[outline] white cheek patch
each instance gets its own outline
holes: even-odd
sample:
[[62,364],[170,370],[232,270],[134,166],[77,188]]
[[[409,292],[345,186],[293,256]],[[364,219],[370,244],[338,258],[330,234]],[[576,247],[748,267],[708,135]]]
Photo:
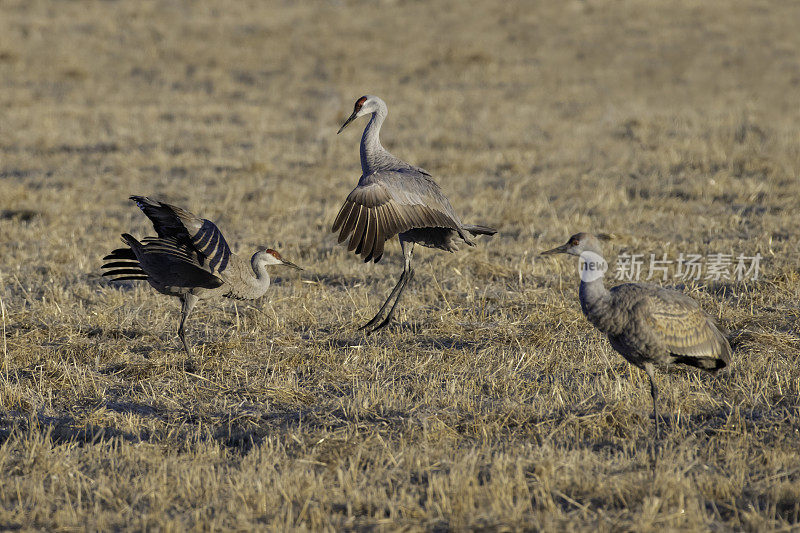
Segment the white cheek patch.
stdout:
[[598,254],[590,251],[585,251],[580,254],[579,269],[581,280],[588,283],[596,280],[602,278],[608,269],[608,265],[604,258]]

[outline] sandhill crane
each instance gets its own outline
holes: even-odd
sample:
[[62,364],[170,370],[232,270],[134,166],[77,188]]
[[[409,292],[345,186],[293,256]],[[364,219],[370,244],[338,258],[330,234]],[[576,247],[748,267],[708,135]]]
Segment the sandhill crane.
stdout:
[[145,280],[160,293],[179,298],[182,306],[178,333],[191,363],[192,354],[185,337],[185,322],[198,300],[219,296],[251,300],[263,296],[270,285],[270,277],[265,267],[271,265],[282,265],[302,270],[297,265],[285,260],[273,249],[261,248],[253,254],[249,261],[233,253],[216,225],[181,208],[143,196],[130,197],[151,221],[158,237],[144,237],[141,242],[129,234],[122,234],[122,240],[128,247],[116,249],[104,257],[103,276],[111,276],[113,281],[132,280]]
[[581,279],[579,294],[582,312],[597,329],[606,334],[612,347],[630,363],[645,371],[649,376],[655,423],[654,449],[659,433],[659,421],[657,407],[658,390],[654,378],[654,365],[684,364],[715,373],[729,364],[731,353],[730,343],[714,320],[702,310],[694,299],[678,291],[641,283],[626,283],[607,290],[603,283],[604,262],[599,238],[591,234],[579,233],[572,236],[566,244],[546,251],[540,255],[563,253],[581,257]]
[[[383,255],[385,241],[398,234],[405,261],[403,272],[391,293],[376,315],[359,329],[367,329],[369,334],[389,324],[405,287],[415,274],[411,264],[414,244],[454,252],[461,242],[471,246],[475,245],[468,235],[493,235],[497,230],[484,226],[463,224],[446,197],[427,171],[400,160],[382,147],[379,137],[380,128],[388,112],[385,102],[376,96],[366,95],[356,101],[353,112],[341,127],[338,134],[357,117],[371,115],[362,137],[360,147],[362,174],[356,187],[348,196],[333,224],[332,232],[339,231],[338,242],[342,243],[350,236],[348,250],[360,255],[365,262],[373,261],[377,263]],[[385,318],[381,320],[389,304],[394,300]]]

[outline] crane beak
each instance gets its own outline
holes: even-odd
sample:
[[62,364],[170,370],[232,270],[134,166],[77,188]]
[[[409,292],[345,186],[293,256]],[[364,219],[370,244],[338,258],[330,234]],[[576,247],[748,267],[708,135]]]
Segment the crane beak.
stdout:
[[568,243],[555,248],[542,252],[539,254],[540,256],[561,253],[567,253],[567,250],[569,247]]
[[282,262],[283,266],[287,266],[298,270],[304,270],[304,269],[293,263],[285,260],[282,260]]
[[343,131],[347,125],[348,126],[356,117],[357,119],[357,113],[358,112],[354,111],[337,132],[337,135]]

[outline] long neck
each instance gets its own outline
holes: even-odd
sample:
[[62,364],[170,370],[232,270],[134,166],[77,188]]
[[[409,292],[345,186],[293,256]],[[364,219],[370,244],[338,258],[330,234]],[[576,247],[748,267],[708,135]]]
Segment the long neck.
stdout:
[[262,261],[258,261],[259,256],[258,252],[252,256],[251,261],[251,265],[256,281],[256,285],[268,287],[270,282],[270,277]]
[[579,296],[583,312],[592,322],[597,316],[610,302],[610,293],[605,287],[603,283],[603,277],[590,282],[581,281],[579,292]]
[[579,289],[579,296],[581,307],[583,312],[592,324],[602,331],[607,333],[610,325],[605,322],[610,318],[611,304],[611,293],[605,288],[602,276],[590,281],[581,281]]
[[380,166],[380,163],[387,158],[388,152],[381,146],[379,135],[381,127],[387,113],[385,109],[380,109],[373,113],[370,120],[363,133],[360,148],[360,155],[362,168],[362,172],[365,176]]

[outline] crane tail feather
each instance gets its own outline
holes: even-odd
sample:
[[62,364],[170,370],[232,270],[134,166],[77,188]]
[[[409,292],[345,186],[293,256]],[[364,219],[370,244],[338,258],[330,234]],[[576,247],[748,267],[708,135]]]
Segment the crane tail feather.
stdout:
[[479,225],[462,225],[463,229],[469,232],[474,236],[479,235],[493,235],[497,233],[496,229],[490,227]]

